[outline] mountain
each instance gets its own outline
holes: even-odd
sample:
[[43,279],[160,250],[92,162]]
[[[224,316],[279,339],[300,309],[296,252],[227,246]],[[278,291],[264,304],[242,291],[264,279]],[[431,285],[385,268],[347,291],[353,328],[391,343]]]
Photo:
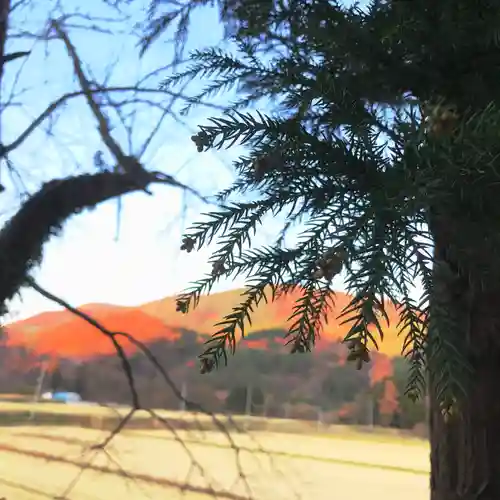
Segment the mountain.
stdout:
[[[169,297],[142,305],[140,309],[152,316],[159,318],[165,323],[175,328],[179,328],[202,332],[214,332],[213,325],[217,322],[235,306],[240,304],[242,289],[238,289],[202,297],[198,306],[195,310],[186,315],[175,312],[175,297]],[[248,332],[256,332],[266,330],[283,330],[287,328],[287,320],[291,313],[295,302],[300,296],[298,292],[268,304],[262,303],[252,315],[252,325],[248,328]],[[348,305],[352,297],[342,292],[336,292],[335,309],[328,315],[328,323],[324,328],[323,341],[342,340],[349,329],[349,325],[341,325],[342,320],[338,320],[337,317],[342,309]],[[397,336],[397,327],[399,320],[399,316],[395,306],[387,302],[386,309],[390,322],[389,326],[382,322],[384,329],[384,341],[380,346],[383,353],[392,356],[397,356],[401,354],[402,338]]]
[[[80,308],[109,330],[129,333],[142,342],[147,343],[162,339],[177,339],[186,329],[204,336],[215,331],[213,325],[239,303],[242,289],[204,296],[195,310],[186,315],[176,312],[175,297],[169,297],[135,307],[126,307],[109,304],[87,304]],[[115,352],[111,340],[87,322],[67,311],[59,311],[43,313],[5,326],[10,344],[25,345],[39,353],[51,353],[63,357],[84,358],[99,354],[111,354]],[[273,330],[286,330],[287,322],[298,294],[280,298],[273,303],[260,305],[252,317],[252,324],[248,329],[248,337],[251,342],[253,332]],[[324,343],[341,340],[349,328],[335,318],[351,299],[347,294],[338,291],[334,311],[330,314],[328,323],[318,345],[319,350]],[[397,337],[398,314],[394,305],[388,303],[386,308],[390,321],[390,326],[384,328],[384,341],[380,344],[381,352],[390,356],[400,355],[402,343],[402,339]],[[133,348],[126,342],[123,346],[128,350]]]

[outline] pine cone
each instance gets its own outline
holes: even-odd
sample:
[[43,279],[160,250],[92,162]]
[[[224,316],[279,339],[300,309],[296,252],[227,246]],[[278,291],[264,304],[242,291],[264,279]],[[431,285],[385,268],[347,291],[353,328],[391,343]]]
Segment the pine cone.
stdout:
[[221,275],[225,273],[226,269],[223,261],[219,259],[219,261],[214,262],[212,268],[212,276],[216,277]]
[[186,314],[188,311],[188,303],[185,301],[179,299],[179,300],[176,301],[176,312],[180,312],[184,314]]
[[180,248],[180,249],[185,251],[189,253],[194,249],[195,243],[195,239],[191,237],[187,236],[185,236],[182,240],[182,244]]
[[200,374],[210,373],[214,368],[215,366],[215,362],[213,359],[203,358],[200,361]]

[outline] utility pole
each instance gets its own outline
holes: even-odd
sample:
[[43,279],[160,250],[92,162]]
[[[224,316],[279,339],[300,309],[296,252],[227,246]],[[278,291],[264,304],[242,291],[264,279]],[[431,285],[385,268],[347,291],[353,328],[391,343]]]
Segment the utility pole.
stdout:
[[[48,361],[44,360],[41,365],[40,373],[37,380],[37,384],[35,390],[33,398],[33,403],[35,404],[39,402],[47,369]],[[35,407],[34,405],[31,411],[29,419],[33,420],[35,416]]]
[[253,388],[251,384],[250,383],[247,387],[246,395],[245,412],[246,416],[251,416],[252,412],[252,396]]
[[373,428],[374,424],[374,395],[370,392],[368,395],[368,405],[367,421],[368,427]]
[[374,426],[374,398],[372,377],[373,366],[371,362],[368,374],[370,383],[370,389],[368,395],[367,421],[368,427],[373,428]]
[[285,419],[289,419],[291,410],[290,402],[289,404],[288,402],[284,404],[284,415]]
[[321,407],[318,407],[317,410],[317,429],[318,433],[322,428],[323,424],[323,411]]
[[187,389],[187,382],[185,378],[182,383],[181,390],[180,409],[181,412],[185,412],[186,410]]
[[41,367],[40,373],[38,377],[36,389],[34,395],[34,402],[38,402],[40,399],[43,386],[43,384],[47,370],[47,365],[48,365],[47,361],[43,361]]
[[246,422],[246,426],[248,429],[249,421],[249,417],[251,416],[252,410],[252,400],[253,386],[250,384],[247,385],[246,396],[245,408]]

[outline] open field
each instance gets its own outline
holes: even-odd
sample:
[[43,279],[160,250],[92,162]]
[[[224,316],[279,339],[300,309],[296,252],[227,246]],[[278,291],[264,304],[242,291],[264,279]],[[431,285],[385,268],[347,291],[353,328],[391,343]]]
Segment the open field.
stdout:
[[109,433],[103,431],[72,427],[17,426],[0,428],[0,496],[10,500],[37,500],[45,498],[64,498],[68,500],[147,500],[166,499],[209,500],[216,491],[217,497],[237,500],[252,497],[258,500],[320,499],[362,500],[368,494],[372,500],[426,500],[428,496],[428,448],[425,443],[366,439],[357,434],[305,435],[268,432],[232,433],[230,439],[219,432],[197,430],[193,431],[139,430],[126,429],[107,446],[106,451],[90,449],[91,445],[101,442]]
[[[423,444],[424,440],[413,435],[409,431],[403,432],[395,429],[381,428],[373,429],[342,425],[325,425],[312,421],[258,417],[237,415],[230,417],[221,413],[213,416],[194,412],[184,412],[169,410],[155,410],[156,415],[166,420],[171,428],[213,430],[222,425],[226,428],[236,430],[248,430],[264,432],[302,434],[351,439],[357,437],[363,440],[390,442],[403,442],[407,445],[414,444],[418,446]],[[25,424],[30,425],[74,425],[102,429],[113,429],[129,411],[130,407],[107,407],[90,404],[65,404],[46,402],[41,403],[4,401],[0,400],[0,426]],[[136,411],[130,425],[136,428],[149,429],[164,428],[164,424],[160,423],[145,411]]]

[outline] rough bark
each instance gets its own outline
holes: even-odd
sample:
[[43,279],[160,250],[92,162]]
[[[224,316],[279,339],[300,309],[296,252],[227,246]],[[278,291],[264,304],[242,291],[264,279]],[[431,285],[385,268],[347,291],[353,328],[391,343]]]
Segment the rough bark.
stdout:
[[[457,274],[457,280],[444,279],[434,271],[434,300],[446,304],[447,314],[458,320],[453,342],[464,353],[472,372],[472,376],[467,377],[466,395],[450,414],[443,414],[437,403],[434,381],[440,376],[439,367],[430,370],[429,384],[431,404],[430,421],[431,461],[431,500],[500,500],[500,292],[498,236],[495,225],[488,224],[485,220],[466,220],[464,216],[432,219],[436,257],[438,261],[446,261]],[[431,308],[430,340],[434,334]]]
[[93,174],[86,174],[48,182],[22,205],[18,212],[10,219],[0,231],[0,314],[6,313],[6,302],[14,297],[24,284],[27,276],[34,266],[40,263],[43,253],[43,246],[51,236],[57,234],[67,220],[84,209],[93,207],[102,202],[130,192],[142,190],[143,186],[138,184],[136,179],[128,175],[108,172]]
[[468,358],[474,371],[467,398],[456,412],[446,418],[433,400],[430,419],[431,437],[431,500],[500,500],[500,288],[481,292],[476,295],[472,311],[470,327],[472,341]]

